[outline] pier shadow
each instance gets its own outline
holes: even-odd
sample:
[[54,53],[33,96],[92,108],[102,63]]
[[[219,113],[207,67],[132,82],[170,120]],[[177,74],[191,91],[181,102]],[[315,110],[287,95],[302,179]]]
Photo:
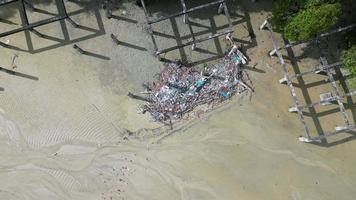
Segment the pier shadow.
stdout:
[[143,47],[142,47],[132,44],[126,42],[120,41],[119,45],[134,49],[141,51],[147,51],[147,49]]
[[[226,24],[217,26],[215,17],[219,14],[217,14],[218,4],[211,9],[207,9],[202,12],[194,13],[196,12],[189,13],[190,23],[193,29],[194,35],[196,39],[212,35],[225,30],[229,28],[228,22],[226,19]],[[241,6],[239,6],[239,10],[242,10],[242,14],[233,14],[232,20],[233,30],[236,29],[236,25],[244,24],[250,35],[249,39],[245,40],[240,38],[235,41],[243,45],[243,52],[250,48],[257,46],[254,32],[251,24],[251,20],[248,11]],[[155,38],[171,40],[175,40],[176,46],[181,46],[187,41],[191,40],[191,34],[187,31],[183,33],[180,32],[177,20],[182,20],[182,17],[175,17],[159,23],[165,23],[169,22],[169,27],[171,27],[173,34],[164,33],[156,29],[153,30],[153,34]],[[155,2],[147,5],[148,12],[156,18],[164,16],[168,16],[182,11],[182,7],[179,1],[168,0],[163,2]],[[204,42],[212,41],[215,48],[215,52],[201,47],[200,43],[197,43],[197,47],[195,51],[201,54],[205,54],[203,59],[199,60],[189,60],[192,66],[203,64],[221,58],[224,54],[224,48],[218,37]],[[191,46],[187,46],[172,51],[178,51],[181,60],[185,61],[190,58],[188,57],[187,52]],[[207,3],[208,1],[198,0],[196,1],[186,1],[187,9]],[[198,23],[195,19],[206,20],[210,25]],[[175,47],[169,47],[164,49],[158,49],[161,51],[171,50]],[[165,58],[164,53],[161,60],[169,63],[169,59]],[[233,4],[228,4],[228,8],[233,5],[233,9],[236,9],[236,2]]]
[[110,60],[110,57],[109,57],[95,53],[87,51],[84,51],[83,54],[84,55],[100,59],[105,60]]
[[139,22],[136,20],[128,18],[113,14],[111,17],[114,19],[121,21],[125,21],[131,23],[136,24]]
[[39,78],[34,76],[22,73],[12,70],[1,67],[0,66],[0,71],[7,73],[7,74],[16,76],[28,79],[35,80],[39,80]]
[[[334,130],[329,131],[324,129],[319,118],[331,115],[340,113],[339,107],[330,109],[325,111],[317,112],[315,107],[309,107],[302,112],[307,117],[311,118],[316,130],[318,135],[322,137],[329,133],[333,132]],[[293,86],[299,88],[306,104],[310,104],[313,102],[318,102],[320,99],[312,99],[310,95],[308,90],[309,88],[327,84],[330,85],[330,91],[332,88],[329,81],[322,80],[307,84],[303,78],[303,76],[298,76],[300,77],[295,78],[296,82],[293,82]],[[337,141],[332,142],[328,142],[327,138],[322,139],[321,143],[317,142],[312,143],[322,147],[331,147],[337,145],[354,140],[356,136],[354,131],[346,131],[351,135],[347,137]],[[335,81],[339,83],[342,89],[341,93],[345,94],[350,92],[346,82],[347,77],[343,75],[339,68],[335,66],[335,74],[333,74]],[[356,119],[356,103],[352,101],[352,97],[345,97],[346,101],[347,102],[343,102],[344,106],[347,111],[351,111],[352,116],[349,116],[350,123],[355,125]],[[293,48],[287,48],[287,57],[290,61],[294,73],[297,74],[301,73],[301,71],[297,61],[302,57],[296,57],[294,53]],[[319,49],[319,53],[316,57],[324,56],[328,58],[330,56],[329,52],[324,49]],[[284,39],[285,45],[290,44],[288,40]],[[319,75],[312,74],[308,76],[323,76]],[[324,77],[327,79],[327,76]]]
[[[31,54],[39,53],[72,44],[98,37],[105,34],[105,30],[100,12],[99,11],[99,1],[95,0],[94,1],[86,2],[75,1],[71,0],[70,3],[75,3],[79,5],[81,9],[73,11],[67,11],[69,17],[80,15],[84,13],[91,13],[94,17],[98,28],[93,28],[86,26],[80,25],[75,28],[70,25],[68,27],[68,23],[65,19],[53,23],[60,23],[60,26],[63,37],[53,36],[43,32],[26,30],[24,32],[26,40],[27,45],[27,49],[25,49],[11,45],[7,45],[1,44],[5,47],[14,50],[23,52],[27,52]],[[35,13],[49,15],[49,17],[60,16],[64,16],[65,12],[64,8],[59,0],[54,0],[54,3],[59,13],[53,13],[46,11],[42,9],[36,8],[36,2],[34,5],[34,9],[30,9]],[[36,32],[36,37],[37,37],[55,42],[56,44],[40,48],[34,48],[33,40],[32,37],[34,32]],[[68,30],[74,29],[71,31],[75,32],[76,28],[89,33],[75,38],[71,38]],[[10,8],[18,8],[20,11],[20,17],[23,25],[25,21],[24,14],[20,8],[21,5],[17,2]],[[48,4],[52,2],[47,3]]]
[[11,25],[18,25],[18,24],[9,20],[0,18],[0,23],[5,23]]

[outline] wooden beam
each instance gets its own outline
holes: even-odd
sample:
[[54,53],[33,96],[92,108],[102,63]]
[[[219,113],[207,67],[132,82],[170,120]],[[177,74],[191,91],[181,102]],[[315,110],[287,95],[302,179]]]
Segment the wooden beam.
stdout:
[[349,118],[343,103],[341,100],[340,95],[341,97],[340,92],[337,86],[334,78],[332,73],[331,73],[329,65],[325,57],[321,57],[320,59],[322,63],[322,65],[326,68],[326,72],[327,74],[333,89],[335,93],[335,96],[339,98],[335,99],[337,100],[339,107],[341,113],[344,121],[344,123],[346,127],[350,126]]

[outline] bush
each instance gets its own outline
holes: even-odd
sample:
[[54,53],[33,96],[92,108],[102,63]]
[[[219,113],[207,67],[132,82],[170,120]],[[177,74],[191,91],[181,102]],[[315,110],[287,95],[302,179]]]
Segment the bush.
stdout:
[[307,1],[306,2],[306,7],[311,7],[320,6],[324,4],[332,4],[339,3],[339,0],[309,0]]
[[328,30],[334,26],[339,20],[341,16],[342,12],[342,7],[340,2],[344,3],[349,0],[275,0],[273,8],[272,24],[276,31],[282,32],[285,37],[291,40],[308,40],[320,33]]
[[273,15],[271,20],[272,24],[273,25],[275,30],[278,31],[282,32],[288,21],[289,20],[298,12],[300,7],[301,7],[302,1],[298,0],[299,1],[291,0],[276,0],[273,5],[272,11]]
[[356,44],[349,49],[350,50],[345,51],[344,55],[344,59],[343,61],[344,65],[350,72],[352,76],[356,77]]
[[315,37],[318,33],[323,32],[328,30],[332,27],[338,22],[341,15],[341,3],[336,3],[334,4],[325,4],[318,7],[313,6],[307,9],[302,11],[297,15],[290,20],[284,29],[284,36],[290,40],[297,41],[304,41]]

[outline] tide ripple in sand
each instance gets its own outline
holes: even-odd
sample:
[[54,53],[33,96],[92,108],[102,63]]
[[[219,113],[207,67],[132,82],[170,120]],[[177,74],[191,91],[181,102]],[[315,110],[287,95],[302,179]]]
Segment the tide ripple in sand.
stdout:
[[[136,133],[132,133],[124,129],[113,131],[110,123],[106,123],[97,115],[87,119],[74,130],[70,128],[53,129],[42,133],[37,136],[24,137],[14,122],[6,118],[4,114],[0,112],[0,199],[56,199],[60,200],[85,199],[140,199],[144,198],[133,185],[142,184],[137,181],[133,183],[130,177],[133,176],[133,180],[141,180],[136,177],[147,176],[152,180],[161,176],[158,181],[166,191],[164,195],[178,197],[176,191],[168,186],[174,182],[179,182],[178,178],[172,175],[167,171],[155,164],[150,166],[147,156],[147,149],[127,142],[125,137],[145,138],[150,130],[142,130]],[[165,131],[158,128],[152,135],[158,135]],[[91,123],[102,124],[94,128],[89,128]]]
[[[110,127],[102,121],[99,115],[90,115],[91,117],[78,126],[74,133],[68,131],[74,131],[66,128],[52,130],[40,135],[25,138],[21,133],[15,123],[5,117],[3,113],[0,113],[0,157],[1,161],[0,166],[0,199],[88,199],[84,196],[93,197],[96,199],[100,196],[108,199],[114,196],[120,197],[124,197],[124,189],[127,184],[125,180],[130,175],[132,170],[128,167],[134,158],[134,154],[131,149],[121,149],[112,147],[117,149],[108,151],[105,147],[105,143],[113,144],[113,142],[118,141],[127,133],[124,129],[121,133],[115,132],[111,134],[99,134],[100,132],[107,133]],[[98,124],[102,126],[90,126],[91,123]]]

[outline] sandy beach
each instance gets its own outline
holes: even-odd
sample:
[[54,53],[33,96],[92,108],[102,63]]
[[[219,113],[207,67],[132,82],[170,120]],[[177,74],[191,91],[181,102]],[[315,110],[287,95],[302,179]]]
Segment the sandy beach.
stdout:
[[[66,6],[73,20],[80,24],[80,28],[74,28],[67,22],[50,24],[36,29],[47,37],[41,38],[31,33],[21,33],[0,39],[19,49],[0,48],[0,67],[13,70],[26,76],[13,75],[0,71],[0,86],[5,90],[0,92],[0,199],[15,200],[175,200],[236,200],[265,199],[318,200],[355,200],[356,192],[356,142],[353,134],[341,134],[329,139],[327,144],[308,144],[299,142],[297,138],[305,133],[296,115],[287,111],[293,103],[287,86],[277,83],[284,76],[276,58],[271,58],[267,53],[272,47],[268,32],[258,30],[260,24],[270,15],[272,1],[261,1],[252,4],[249,0],[237,1],[230,0],[228,4],[234,24],[234,37],[240,39],[250,60],[247,69],[255,88],[255,92],[236,97],[200,118],[182,121],[174,125],[174,129],[153,121],[148,114],[138,114],[137,109],[142,102],[127,97],[127,92],[142,92],[142,83],[154,81],[156,75],[165,66],[153,56],[153,46],[146,29],[144,14],[141,8],[131,3],[125,3],[112,12],[116,17],[107,20],[103,10],[98,10],[96,1],[67,2]],[[198,44],[199,51],[192,51],[189,47],[165,54],[166,59],[186,59],[200,67],[217,61],[226,48],[225,40],[221,38]],[[189,40],[189,31],[180,18],[155,25],[158,47],[165,48]],[[317,118],[319,123],[312,116],[306,119],[313,134],[318,135],[318,129],[331,130],[343,121],[337,112],[328,112],[339,107],[331,105],[316,111],[324,114]],[[210,11],[192,16],[195,31],[206,36],[226,27],[224,16],[211,17]],[[313,76],[305,79],[303,84],[312,86],[297,91],[302,98],[306,90],[309,96],[300,100],[304,102],[311,98],[318,99],[320,94],[331,90],[329,85],[322,83],[324,76]],[[0,30],[9,30],[21,24],[15,5],[9,5],[7,11],[0,11],[0,17],[5,18],[15,24],[0,23]],[[301,56],[297,63],[301,71],[319,62],[317,58]],[[149,8],[158,16],[166,14],[160,10],[165,7],[172,8],[172,13],[177,6],[167,3],[153,3]],[[41,3],[34,6],[50,13],[57,13],[54,3]],[[30,13],[28,18],[35,20],[46,18],[48,14]],[[83,56],[73,49],[73,43],[91,53]],[[115,34],[124,45],[117,45],[112,42],[109,34]],[[16,52],[18,56],[15,69],[11,69],[11,61]],[[355,107],[351,106],[347,113],[354,119]],[[253,30],[257,38],[250,38],[249,29]],[[299,48],[295,50],[296,57],[302,54]],[[64,26],[69,40],[63,33]]]

